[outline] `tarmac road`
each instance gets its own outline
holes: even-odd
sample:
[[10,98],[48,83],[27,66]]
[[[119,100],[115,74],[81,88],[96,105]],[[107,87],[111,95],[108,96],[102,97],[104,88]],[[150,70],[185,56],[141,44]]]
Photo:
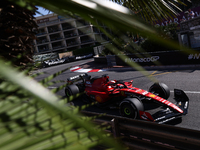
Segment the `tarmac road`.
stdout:
[[[200,79],[199,77],[200,71],[198,67],[190,66],[182,67],[177,66],[177,68],[173,66],[172,68],[169,67],[160,69],[157,68],[148,70],[145,72],[136,71],[128,69],[124,71],[122,68],[113,70],[112,69],[102,72],[92,72],[87,74],[93,76],[100,76],[107,73],[112,81],[112,79],[128,81],[133,80],[133,86],[147,90],[148,90],[151,85],[156,81],[163,82],[169,86],[171,95],[169,99],[170,101],[174,102],[173,95],[173,89],[180,89],[184,90],[190,99],[189,106],[188,115],[184,116],[181,122],[172,122],[173,125],[190,129],[200,130],[200,102]],[[83,66],[87,64],[94,59],[87,59],[60,65],[42,69],[38,70],[38,72],[45,72],[47,73],[36,78],[38,81],[52,74],[69,67],[78,65]],[[68,70],[63,73],[53,80],[62,80],[66,81],[67,78],[73,76],[80,74],[80,72],[73,72]],[[104,110],[94,106],[89,110],[99,112],[104,112],[112,114],[119,115],[119,112],[115,110]],[[85,104],[80,100],[75,100],[74,103],[76,105],[80,105]],[[57,95],[65,96],[64,90],[59,91]],[[55,88],[59,86],[59,84],[48,87],[51,88]],[[96,69],[100,66],[95,66]],[[145,75],[148,73],[148,76]]]

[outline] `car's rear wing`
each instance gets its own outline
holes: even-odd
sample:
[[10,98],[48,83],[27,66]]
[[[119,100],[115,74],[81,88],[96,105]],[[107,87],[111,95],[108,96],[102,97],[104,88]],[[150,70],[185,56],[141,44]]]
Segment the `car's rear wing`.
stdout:
[[84,83],[85,81],[85,79],[92,77],[86,73],[83,74],[78,75],[68,78],[67,81],[69,83],[76,82],[82,80]]

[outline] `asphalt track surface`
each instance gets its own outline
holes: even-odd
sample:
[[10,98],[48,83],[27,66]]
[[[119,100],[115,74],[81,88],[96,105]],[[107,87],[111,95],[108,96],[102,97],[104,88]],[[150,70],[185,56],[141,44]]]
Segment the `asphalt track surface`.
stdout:
[[[106,71],[102,72],[92,72],[87,74],[93,76],[100,76],[104,74],[108,74],[111,80],[113,79],[127,81],[133,80],[133,86],[143,89],[148,90],[151,85],[156,81],[162,82],[169,86],[170,92],[170,96],[169,101],[174,102],[174,94],[173,89],[183,89],[189,98],[189,105],[188,114],[180,120],[174,121],[168,125],[172,125],[195,130],[200,130],[200,78],[199,73],[200,75],[200,70],[193,67],[186,69],[174,68],[172,69],[168,68],[160,70],[156,70],[151,69],[151,70],[145,72],[125,70]],[[83,64],[94,59],[87,59],[60,65],[50,67],[41,69],[36,72],[45,72],[45,74],[38,76],[35,80],[41,80],[44,78],[61,70],[78,65]],[[79,72],[74,72],[67,70],[53,80],[59,80],[66,81],[67,78],[80,74]],[[98,112],[105,112],[109,114],[119,115],[118,110],[108,110],[102,109],[95,106],[88,108],[88,110]],[[86,104],[80,100],[82,99],[77,99],[73,101],[73,105],[81,105]],[[65,96],[64,89],[56,93],[61,96]],[[57,87],[61,84],[57,84],[49,87],[50,90]]]

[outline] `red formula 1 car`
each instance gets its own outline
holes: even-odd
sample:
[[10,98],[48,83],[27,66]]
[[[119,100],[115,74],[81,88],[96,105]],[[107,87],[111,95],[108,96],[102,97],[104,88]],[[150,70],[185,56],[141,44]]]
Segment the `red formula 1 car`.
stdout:
[[[119,108],[121,116],[132,118],[140,118],[146,120],[160,123],[164,123],[180,117],[187,114],[189,104],[189,100],[187,96],[184,91],[178,89],[174,89],[174,93],[175,99],[177,103],[175,104],[167,100],[169,98],[170,94],[169,88],[163,83],[154,83],[149,89],[149,91],[144,90],[139,88],[133,87],[132,81],[128,82],[113,80],[109,81],[109,76],[105,74],[101,76],[91,78],[91,76],[87,74],[81,74],[68,79],[68,83],[71,85],[66,86],[65,91],[66,96],[68,97],[85,91],[88,99],[98,102],[98,105],[102,107]],[[162,109],[155,113],[151,114],[144,109],[144,102],[154,102],[162,106]],[[75,82],[82,79],[82,82]]]

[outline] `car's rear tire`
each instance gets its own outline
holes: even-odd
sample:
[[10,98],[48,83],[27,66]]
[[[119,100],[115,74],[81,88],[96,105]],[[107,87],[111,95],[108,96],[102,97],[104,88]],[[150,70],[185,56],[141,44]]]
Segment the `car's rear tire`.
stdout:
[[168,99],[170,95],[170,91],[167,85],[163,83],[155,83],[149,88],[149,92],[159,96],[165,99]]
[[120,104],[120,112],[121,116],[130,118],[135,119],[139,117],[139,111],[144,111],[144,107],[142,102],[137,98],[125,98]]
[[69,97],[75,95],[79,93],[79,89],[77,85],[72,85],[74,84],[67,86],[66,85],[65,92],[66,97]]

